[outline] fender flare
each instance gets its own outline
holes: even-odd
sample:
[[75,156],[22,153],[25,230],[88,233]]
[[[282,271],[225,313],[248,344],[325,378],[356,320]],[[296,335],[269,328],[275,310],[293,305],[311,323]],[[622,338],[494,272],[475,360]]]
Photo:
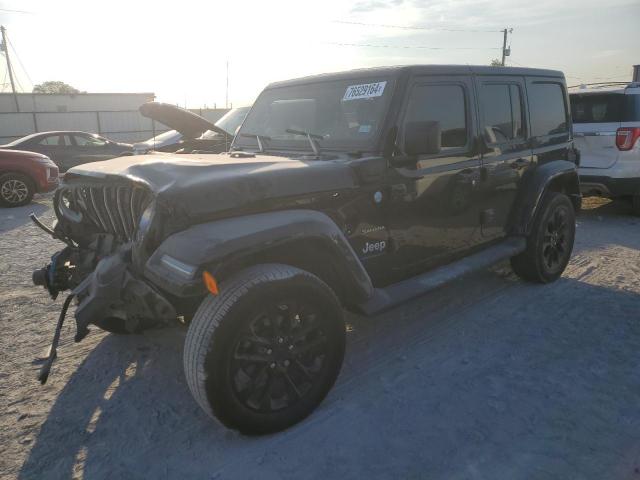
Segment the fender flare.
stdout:
[[557,160],[548,162],[528,171],[523,175],[516,199],[510,217],[510,233],[516,235],[530,235],[535,217],[546,191],[564,191],[569,197],[577,212],[580,207],[581,197],[578,170],[575,163],[564,160]]
[[[179,297],[187,297],[204,293],[201,277],[203,270],[207,269],[215,275],[224,271],[228,265],[242,263],[243,259],[259,257],[261,253],[280,247],[285,249],[290,245],[309,245],[311,255],[320,246],[332,259],[350,300],[356,302],[365,300],[373,294],[373,287],[370,277],[343,233],[333,220],[324,213],[313,210],[284,210],[223,219],[196,225],[166,238],[148,260],[144,268],[144,276],[164,290]],[[179,273],[167,266],[166,256],[194,269],[194,273],[190,276]]]

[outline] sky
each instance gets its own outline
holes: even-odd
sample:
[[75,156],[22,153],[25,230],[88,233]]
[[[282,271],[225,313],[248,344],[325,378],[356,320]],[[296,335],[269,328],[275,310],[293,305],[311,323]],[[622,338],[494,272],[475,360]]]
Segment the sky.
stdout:
[[[269,82],[307,75],[374,66],[409,64],[486,64],[501,56],[502,28],[512,28],[508,43],[512,49],[506,65],[560,69],[566,74],[568,85],[611,80],[630,81],[632,64],[640,64],[640,0],[539,0],[535,1],[503,0],[338,0],[204,1],[112,0],[108,2],[89,0],[0,0],[0,23],[6,27],[11,46],[10,52],[21,91],[31,91],[33,84],[56,79],[88,92],[154,92],[158,100],[192,108],[225,106],[228,62],[228,99],[235,106],[249,105]],[[6,85],[6,66],[0,63],[0,80]]]

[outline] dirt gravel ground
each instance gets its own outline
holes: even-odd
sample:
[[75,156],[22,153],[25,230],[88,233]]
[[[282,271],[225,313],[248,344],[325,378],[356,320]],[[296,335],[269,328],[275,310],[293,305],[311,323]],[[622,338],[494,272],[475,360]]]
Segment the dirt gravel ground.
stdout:
[[338,383],[318,410],[304,422],[280,434],[250,439],[220,427],[202,413],[188,392],[181,365],[184,328],[178,327],[139,336],[113,336],[94,330],[81,344],[73,344],[72,321],[64,328],[58,361],[47,386],[37,384],[35,358],[48,347],[62,299],[53,304],[44,291],[31,285],[30,273],[60,246],[29,223],[26,216],[31,209],[50,222],[52,214],[47,197],[28,207],[0,212],[0,477],[29,479],[104,478],[300,479],[304,478],[507,479],[640,479],[640,221],[628,215],[625,205],[591,201],[578,221],[575,255],[561,281],[543,286],[522,283],[504,265],[478,274],[369,320],[352,316],[347,358]]

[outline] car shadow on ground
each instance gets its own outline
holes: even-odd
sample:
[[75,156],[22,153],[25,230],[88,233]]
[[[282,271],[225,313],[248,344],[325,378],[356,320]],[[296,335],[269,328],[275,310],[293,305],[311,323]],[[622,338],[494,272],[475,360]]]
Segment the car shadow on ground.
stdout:
[[[182,348],[185,328],[164,329],[141,336],[107,336],[89,354],[58,395],[21,470],[21,479],[85,477],[90,478],[310,478],[323,471],[330,476],[350,477],[346,464],[358,468],[355,478],[384,472],[386,458],[395,469],[389,475],[443,478],[474,473],[464,467],[474,464],[475,478],[518,478],[524,473],[552,478],[616,476],[611,468],[627,468],[626,452],[638,453],[637,428],[628,418],[640,402],[634,362],[621,362],[640,338],[637,314],[640,301],[637,295],[564,278],[552,286],[531,286],[494,272],[488,272],[435,292],[373,319],[349,317],[350,340],[345,366],[333,393],[309,419],[284,433],[263,437],[244,437],[209,420],[190,396],[182,370]],[[569,291],[572,298],[587,299],[576,314],[568,314],[572,307],[562,302]],[[455,305],[462,290],[468,305]],[[364,463],[361,457],[365,450],[372,453]],[[545,298],[542,304],[532,302],[532,298]],[[590,331],[589,337],[580,336],[580,331]],[[582,462],[577,472],[573,461]]]
[[50,196],[41,196],[39,195],[29,204],[22,207],[6,208],[0,207],[0,234],[23,226],[31,222],[29,214],[34,213],[39,217],[49,210],[50,210],[51,200]]

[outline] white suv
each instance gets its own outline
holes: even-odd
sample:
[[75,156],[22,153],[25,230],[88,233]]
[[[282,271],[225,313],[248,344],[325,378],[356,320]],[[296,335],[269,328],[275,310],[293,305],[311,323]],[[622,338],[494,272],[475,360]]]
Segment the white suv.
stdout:
[[570,88],[570,97],[575,144],[580,151],[580,177],[582,193],[586,196],[597,195],[611,198],[626,197],[632,200],[634,214],[640,215],[640,140],[640,82],[619,84],[602,84]]

